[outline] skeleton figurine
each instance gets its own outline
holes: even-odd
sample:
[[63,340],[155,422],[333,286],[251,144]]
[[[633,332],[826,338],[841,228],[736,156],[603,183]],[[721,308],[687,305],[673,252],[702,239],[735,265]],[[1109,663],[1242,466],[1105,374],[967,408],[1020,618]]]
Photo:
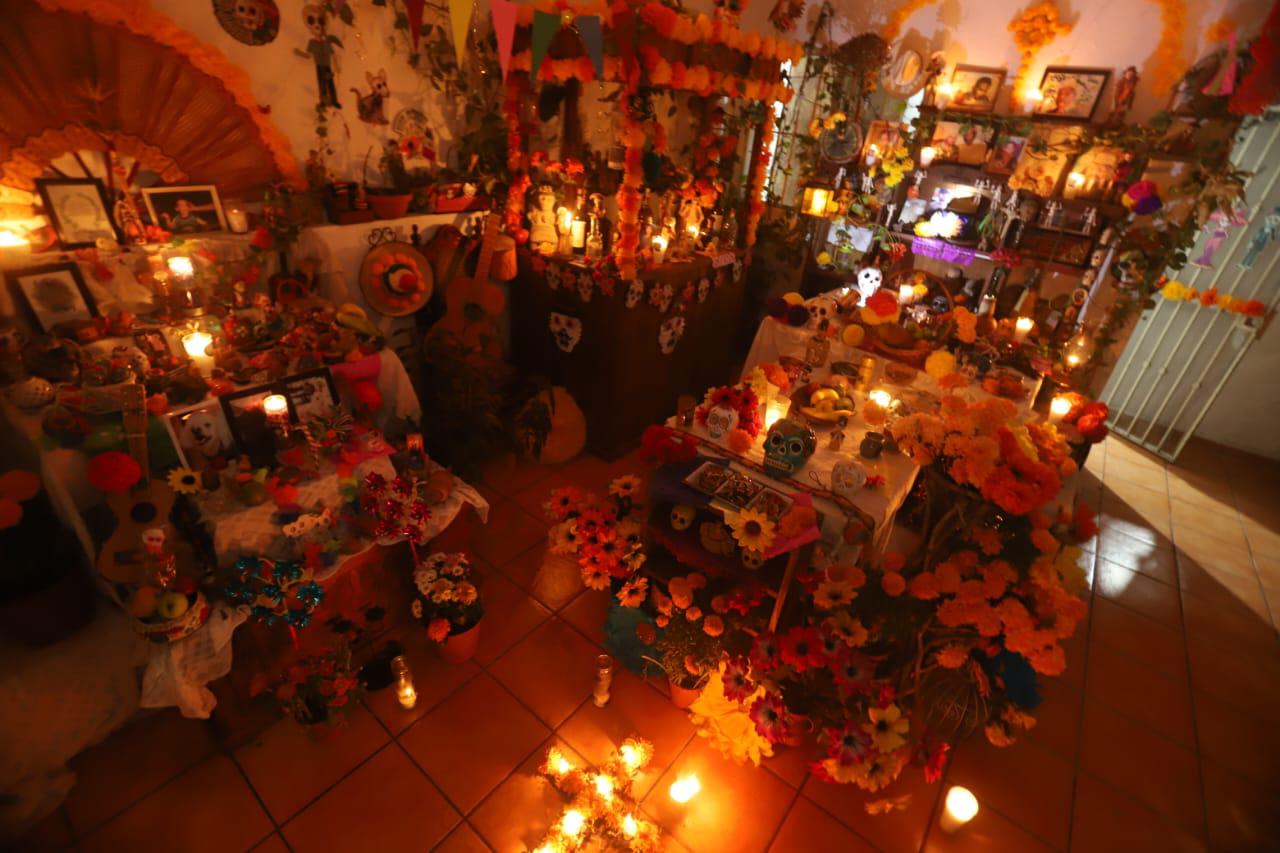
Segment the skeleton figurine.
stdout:
[[1098,222],[1098,211],[1096,207],[1090,206],[1085,211],[1083,215],[1082,226],[1085,234],[1092,233],[1097,226]]
[[895,203],[891,203],[886,206],[887,214],[886,223],[892,224],[893,220],[894,213],[897,209],[897,205]]
[[327,14],[321,5],[305,5],[302,10],[305,23],[310,36],[304,55],[314,59],[319,97],[319,106],[322,110],[327,107],[340,108],[338,100],[335,79],[339,64],[335,46],[341,44],[336,37],[327,33]]
[[874,179],[868,174],[863,174],[861,180],[861,192],[864,194],[871,194],[875,193],[875,186]]

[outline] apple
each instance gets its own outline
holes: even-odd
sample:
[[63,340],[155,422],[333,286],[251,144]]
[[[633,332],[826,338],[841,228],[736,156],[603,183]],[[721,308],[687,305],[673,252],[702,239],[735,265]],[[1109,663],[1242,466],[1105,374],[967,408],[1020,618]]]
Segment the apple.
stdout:
[[151,616],[156,610],[159,592],[155,587],[144,586],[135,591],[129,603],[129,612],[139,620],[144,620]]
[[189,604],[187,597],[181,593],[173,592],[166,592],[157,599],[156,612],[166,621],[179,618],[187,611]]

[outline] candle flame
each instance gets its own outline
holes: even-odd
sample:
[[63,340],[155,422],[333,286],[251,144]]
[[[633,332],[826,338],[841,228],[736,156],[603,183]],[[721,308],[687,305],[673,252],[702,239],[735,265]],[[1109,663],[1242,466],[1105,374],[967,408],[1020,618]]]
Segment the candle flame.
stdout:
[[672,800],[678,803],[687,803],[701,791],[701,785],[696,773],[678,777],[669,788],[669,794]]

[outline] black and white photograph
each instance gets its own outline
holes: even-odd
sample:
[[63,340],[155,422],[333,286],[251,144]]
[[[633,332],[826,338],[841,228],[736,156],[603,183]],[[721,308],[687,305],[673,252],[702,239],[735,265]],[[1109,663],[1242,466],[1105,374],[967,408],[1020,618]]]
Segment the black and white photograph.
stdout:
[[99,313],[77,263],[65,263],[9,270],[4,274],[15,303],[26,305],[39,331],[47,333],[60,324],[94,319]]
[[144,188],[142,192],[152,222],[159,227],[176,235],[218,232],[228,230],[223,209],[216,186],[211,185],[194,186],[173,186]]
[[285,377],[274,384],[286,396],[295,422],[302,423],[315,417],[328,413],[338,402],[336,385],[332,376],[327,367]]
[[96,179],[52,178],[36,179],[36,185],[46,213],[63,249],[92,248],[100,237],[119,242],[121,236],[110,214],[111,208],[102,183]]

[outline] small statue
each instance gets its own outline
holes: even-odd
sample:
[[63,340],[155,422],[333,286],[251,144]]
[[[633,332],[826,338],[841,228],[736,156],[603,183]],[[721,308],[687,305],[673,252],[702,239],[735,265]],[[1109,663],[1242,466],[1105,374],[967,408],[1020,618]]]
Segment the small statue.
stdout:
[[1211,213],[1205,225],[1206,230],[1210,230],[1210,235],[1198,257],[1190,261],[1193,266],[1209,269],[1213,268],[1212,259],[1214,255],[1228,235],[1227,229],[1232,226],[1242,226],[1247,224],[1247,211],[1243,208],[1232,212],[1219,208]]
[[529,214],[530,226],[529,242],[532,248],[544,254],[549,254],[555,250],[558,239],[556,227],[556,217],[554,209],[556,201],[555,193],[549,185],[543,185],[538,190],[536,196],[537,208]]
[[1140,78],[1135,66],[1128,66],[1116,82],[1113,94],[1112,106],[1105,123],[1112,125],[1119,125],[1123,123],[1127,113],[1132,107],[1136,92],[1136,88]]
[[936,105],[937,87],[938,80],[946,67],[946,59],[944,54],[937,52],[932,55],[925,69],[926,80],[921,106],[932,107]]
[[830,433],[828,444],[828,448],[833,451],[841,451],[845,438],[845,434],[841,429],[836,429]]
[[1264,219],[1264,223],[1251,239],[1245,255],[1240,262],[1241,268],[1250,269],[1266,246],[1280,234],[1280,206],[1276,206]]

